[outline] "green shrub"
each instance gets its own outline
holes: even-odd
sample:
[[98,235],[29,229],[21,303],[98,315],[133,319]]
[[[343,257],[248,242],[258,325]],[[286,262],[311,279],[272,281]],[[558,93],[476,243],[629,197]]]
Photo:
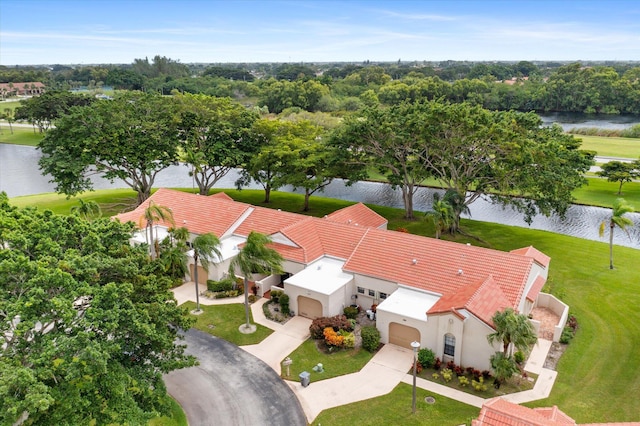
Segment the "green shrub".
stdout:
[[339,330],[338,334],[344,337],[343,343],[343,347],[347,349],[351,349],[355,347],[355,336],[353,332],[349,332],[345,330]]
[[514,353],[514,359],[517,364],[521,364],[524,362],[525,356],[523,352],[522,351],[518,351]]
[[277,290],[273,290],[270,294],[270,297],[273,302],[274,303],[279,304],[280,297],[285,293],[282,291]]
[[375,352],[380,344],[380,332],[376,327],[372,326],[366,326],[361,329],[362,347],[369,352]]
[[574,334],[573,330],[569,327],[565,327],[561,335],[560,340],[559,338],[560,343],[567,344],[571,341],[574,336]]
[[234,286],[234,280],[231,278],[225,278],[219,281],[207,280],[207,289],[212,292],[220,292],[232,290]]
[[435,353],[431,350],[427,348],[423,348],[418,351],[418,361],[423,368],[432,368],[435,362]]
[[484,384],[484,377],[480,376],[477,380],[473,380],[472,383],[472,387],[477,391],[486,391],[487,389],[487,385]]
[[460,386],[465,387],[469,384],[469,381],[467,377],[463,376],[458,376],[458,379]]
[[356,307],[348,306],[344,308],[344,315],[349,319],[354,319],[356,318],[358,313],[358,308]]
[[288,315],[290,314],[289,301],[289,295],[285,293],[284,293],[279,296],[279,304],[283,315]]
[[452,370],[448,369],[449,368],[445,368],[441,370],[441,374],[445,382],[447,382],[451,381],[453,374]]

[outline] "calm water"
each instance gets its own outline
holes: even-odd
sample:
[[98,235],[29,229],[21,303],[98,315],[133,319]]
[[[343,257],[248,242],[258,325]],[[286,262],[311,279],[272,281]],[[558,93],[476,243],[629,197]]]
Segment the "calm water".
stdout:
[[[597,241],[608,242],[608,237],[601,239],[598,234],[599,224],[610,216],[610,210],[596,207],[580,206],[571,206],[564,220],[556,216],[549,217],[537,216],[530,226],[525,223],[521,215],[509,207],[505,208],[495,205],[484,199],[479,199],[470,206],[471,213],[468,217],[477,220],[549,231]],[[35,148],[15,145],[0,144],[0,191],[4,191],[11,197],[49,192],[54,191],[54,185],[39,173],[37,164],[40,154]],[[402,198],[399,190],[393,190],[389,185],[370,182],[360,182],[348,187],[338,179],[328,186],[322,196],[399,208],[403,208]],[[159,174],[154,187],[195,187],[185,165],[171,167]],[[634,226],[629,230],[630,236],[617,229],[614,240],[616,244],[640,249],[640,214],[636,213],[629,216],[634,220]],[[433,197],[435,190],[430,188],[420,188],[414,197],[414,206],[417,211],[426,211],[431,209]],[[94,176],[95,189],[126,188],[125,184],[117,181],[113,183]],[[238,172],[232,172],[220,181],[215,187],[222,188],[234,188]],[[293,191],[292,187],[286,187],[281,190]],[[261,189],[256,184],[251,189]]]
[[558,124],[566,131],[575,128],[598,128],[616,130],[621,130],[629,128],[640,123],[640,116],[630,115],[604,115],[577,113],[573,113],[557,112],[559,113],[538,114],[542,120],[544,125],[550,125],[554,123]]

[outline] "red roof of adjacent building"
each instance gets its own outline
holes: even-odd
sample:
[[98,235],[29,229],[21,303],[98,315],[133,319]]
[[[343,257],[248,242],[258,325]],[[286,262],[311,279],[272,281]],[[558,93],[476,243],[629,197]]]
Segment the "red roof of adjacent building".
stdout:
[[517,254],[533,258],[539,264],[544,267],[548,267],[550,262],[550,257],[531,246],[513,250],[509,253]]
[[515,404],[500,398],[494,398],[483,404],[483,406],[477,419],[472,420],[472,426],[557,426],[576,425],[575,421],[568,416],[556,407],[539,409],[533,409]]
[[[472,426],[557,426],[576,425],[575,421],[556,406],[551,407],[529,408],[513,403],[501,398],[494,398],[484,403],[477,419],[472,420]],[[625,422],[621,423],[601,423],[581,424],[581,426],[640,426],[640,422]]]

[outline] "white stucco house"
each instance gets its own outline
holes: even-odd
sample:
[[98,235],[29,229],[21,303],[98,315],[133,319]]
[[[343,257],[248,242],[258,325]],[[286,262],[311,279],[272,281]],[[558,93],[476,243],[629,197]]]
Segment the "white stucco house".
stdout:
[[[382,343],[409,347],[411,341],[419,341],[422,347],[430,348],[443,360],[453,360],[455,364],[488,370],[490,356],[502,348],[488,344],[486,336],[494,331],[491,319],[495,312],[510,307],[527,316],[542,297],[541,290],[547,279],[550,258],[532,247],[505,252],[387,230],[387,220],[362,204],[356,204],[321,218],[316,218],[237,202],[222,193],[211,196],[202,196],[161,188],[134,211],[115,216],[118,220],[138,222],[150,200],[171,209],[176,226],[187,227],[192,237],[211,231],[220,238],[222,256],[208,272],[198,271],[199,281],[205,283],[207,279],[219,280],[227,273],[229,263],[250,232],[255,231],[271,236],[273,246],[284,258],[284,275],[253,276],[260,296],[274,288],[285,291],[290,296],[290,307],[294,314],[312,318],[342,314],[345,306],[358,305],[364,310],[376,305],[376,325],[380,332]],[[191,259],[190,270],[196,267]]]

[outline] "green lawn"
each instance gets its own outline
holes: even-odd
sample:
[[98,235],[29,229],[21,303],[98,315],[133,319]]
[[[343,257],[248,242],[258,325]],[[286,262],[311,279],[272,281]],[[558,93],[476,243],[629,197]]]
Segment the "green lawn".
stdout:
[[[233,303],[235,304],[227,304],[208,306],[201,305],[201,308],[204,312],[198,315],[191,315],[197,319],[194,328],[226,340],[239,346],[255,344],[259,343],[271,334],[273,330],[257,324],[257,331],[251,334],[243,334],[238,330],[239,326],[246,323],[244,308],[243,304]],[[195,302],[185,302],[182,306],[187,308],[189,311],[194,310],[196,306]],[[253,324],[253,318],[250,311],[250,320]]]
[[[480,244],[500,250],[509,250],[532,245],[551,257],[550,275],[545,289],[569,304],[572,314],[577,316],[581,327],[558,364],[558,378],[550,397],[529,406],[557,406],[579,422],[638,421],[636,397],[640,392],[640,323],[640,283],[640,250],[616,246],[614,250],[614,271],[608,268],[608,244],[545,232],[463,219],[462,228],[473,237],[457,236],[455,240],[462,243]],[[392,408],[407,401],[402,385],[391,394],[369,401],[324,411],[314,424],[412,424],[414,417],[397,418],[403,414]],[[415,424],[459,424],[469,417],[477,415],[478,409],[451,402],[445,404],[444,414],[434,413],[432,422],[424,410],[435,410],[434,406],[418,405]],[[424,221],[406,221],[402,219],[403,210],[372,206],[376,211],[389,219],[389,229],[403,227],[416,234],[433,236],[433,228]],[[299,212],[302,205],[302,195],[275,192],[270,207]],[[314,196],[311,200],[311,213],[319,217],[340,207],[353,204],[345,201],[329,200]],[[226,190],[229,195],[240,201],[261,205],[263,195],[261,191],[244,191]],[[236,305],[241,310],[225,320],[229,322],[229,340],[233,341],[237,328],[244,320],[241,305]],[[10,200],[13,204],[46,206],[39,197],[21,197]],[[215,328],[204,330],[217,333],[220,329],[214,318]],[[113,191],[117,199],[125,195],[120,191]],[[441,415],[451,415],[446,422],[441,422]],[[471,414],[457,415],[464,410],[470,410]],[[100,193],[107,200],[108,190]]]
[[8,123],[4,122],[0,122],[0,143],[33,146],[37,146],[44,136],[36,131],[35,134],[32,128],[20,127],[12,126],[13,130],[12,133]]
[[[412,414],[412,386],[401,382],[392,392],[386,395],[323,411],[311,424],[315,426],[327,425],[340,426],[365,425],[363,426],[396,425],[409,426],[413,425],[430,426],[451,426],[471,423],[471,419],[478,417],[479,409],[418,388],[416,392],[416,413]],[[435,398],[435,404],[428,404],[424,399],[429,396]]]
[[640,156],[640,139],[636,138],[629,138],[607,137],[580,135],[573,135],[577,138],[582,139],[581,149],[587,150],[596,151],[598,156],[604,156],[625,158],[638,159]]
[[581,188],[573,192],[573,195],[579,204],[591,205],[611,208],[616,198],[622,197],[630,204],[635,207],[635,211],[640,211],[640,182],[633,182],[625,183],[622,188],[622,194],[618,195],[619,182],[609,182],[605,179],[599,178],[588,178],[588,185]]
[[164,416],[153,419],[149,422],[148,426],[189,426],[184,412],[181,407],[173,398],[169,398],[171,406],[171,414],[168,416]]
[[[285,367],[283,366],[282,377],[291,380],[299,381],[299,374],[305,371],[309,372],[311,382],[327,379],[360,371],[370,360],[374,354],[362,349],[340,350],[330,353],[326,353],[319,351],[316,345],[317,341],[310,338],[289,355],[292,361],[290,368],[290,376],[286,375]],[[321,373],[313,371],[313,367],[319,363],[323,363],[324,372]]]

